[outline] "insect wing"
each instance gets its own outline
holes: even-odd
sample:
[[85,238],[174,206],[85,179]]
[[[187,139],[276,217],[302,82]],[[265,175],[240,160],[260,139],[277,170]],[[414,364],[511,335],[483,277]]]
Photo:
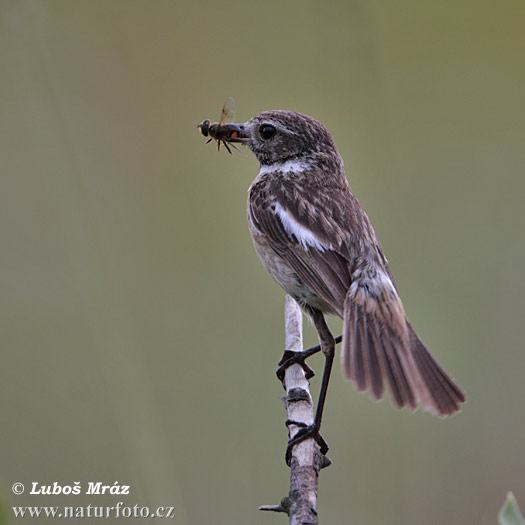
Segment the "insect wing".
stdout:
[[233,98],[229,97],[224,104],[222,109],[220,118],[219,123],[221,125],[228,123],[233,123],[235,120],[235,102]]

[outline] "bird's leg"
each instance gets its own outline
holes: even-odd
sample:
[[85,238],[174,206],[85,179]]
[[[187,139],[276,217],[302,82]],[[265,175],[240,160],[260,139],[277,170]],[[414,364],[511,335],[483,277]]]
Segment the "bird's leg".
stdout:
[[[308,438],[313,437],[318,444],[323,455],[327,453],[328,449],[328,445],[319,433],[321,425],[323,410],[335,353],[335,347],[336,341],[332,335],[321,312],[315,310],[311,312],[314,323],[319,335],[320,347],[325,357],[325,363],[320,391],[318,401],[315,417],[312,425],[301,428],[293,438],[288,441],[286,453],[286,463],[290,466],[291,453],[294,446]],[[293,421],[289,421],[288,424],[293,424]]]
[[[290,366],[297,363],[301,365],[305,373],[306,378],[309,379],[315,375],[312,369],[306,364],[305,360],[320,351],[321,351],[321,345],[317,345],[302,351],[285,350],[281,359],[278,363],[279,367],[276,372],[277,377],[283,382],[286,369]],[[340,335],[335,338],[335,344],[340,343],[342,339],[342,335]]]

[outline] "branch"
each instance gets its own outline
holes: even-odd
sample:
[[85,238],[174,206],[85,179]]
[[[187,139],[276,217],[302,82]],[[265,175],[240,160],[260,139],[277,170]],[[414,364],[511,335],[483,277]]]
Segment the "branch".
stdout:
[[[292,449],[291,462],[290,491],[288,496],[284,498],[279,505],[259,507],[263,510],[288,513],[291,525],[318,525],[317,504],[318,480],[319,470],[330,464],[329,460],[321,454],[314,439],[310,438],[299,443]],[[312,398],[309,391],[309,383],[300,364],[294,364],[286,369],[283,385],[286,391],[285,406],[287,413],[287,420],[296,421],[305,425],[312,425],[314,418],[314,408]],[[302,330],[302,314],[298,305],[290,296],[286,296],[285,305],[285,346],[286,350],[303,351]],[[289,438],[293,438],[301,427],[290,423],[289,427]]]

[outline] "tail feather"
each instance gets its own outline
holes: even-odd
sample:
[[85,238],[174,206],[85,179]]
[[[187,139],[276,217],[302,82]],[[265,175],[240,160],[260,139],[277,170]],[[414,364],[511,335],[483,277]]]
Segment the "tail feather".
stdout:
[[[372,324],[375,328],[372,334],[373,347],[381,358],[380,361],[380,379],[382,384],[386,371],[386,379],[395,404],[399,408],[407,406],[415,410],[416,402],[406,374],[403,366],[399,358],[399,354],[389,339],[385,335],[376,319],[371,316],[373,320]],[[382,395],[374,397],[381,400]]]
[[400,358],[399,353],[382,331],[380,325],[373,315],[365,313],[360,305],[352,301],[348,306],[348,314],[344,325],[343,338],[343,368],[346,379],[353,381],[359,391],[371,390],[374,399],[378,400],[383,397],[385,379],[388,384],[395,404],[399,407],[410,406],[413,410],[416,406],[415,397],[406,373],[406,368]]
[[395,383],[390,386],[390,389],[393,394],[396,389],[395,396],[401,401],[396,404],[400,408],[405,406],[414,411],[417,407],[417,399],[411,379],[412,374],[410,368],[406,362],[405,356],[403,350],[396,341],[392,341],[384,331],[382,334],[382,340],[379,340],[379,345],[382,345],[385,350],[387,359],[393,368],[395,375],[394,374]]
[[370,331],[374,329],[373,327],[368,327],[366,316],[361,325],[361,332],[362,346],[369,349],[369,351],[365,353],[366,373],[368,378],[367,382],[372,392],[373,396],[377,399],[381,398],[383,394],[383,384],[381,368],[379,357],[376,351],[376,347],[371,340],[371,336]]
[[428,389],[432,399],[433,411],[442,416],[452,415],[459,410],[459,405],[466,401],[465,395],[452,379],[436,361],[426,348],[413,329],[410,327],[411,337],[412,341],[411,346],[414,359],[421,375],[424,381],[430,387]]
[[345,318],[343,336],[342,367],[345,378],[355,383],[359,391],[369,390],[375,400],[382,399],[384,392],[384,384],[387,383],[395,405],[400,408],[405,406],[414,411],[419,405],[424,409],[443,417],[453,414],[460,410],[460,404],[465,402],[465,395],[450,376],[443,370],[423,344],[408,322],[406,334],[401,338],[389,325],[379,310],[367,310],[349,297],[345,302]]
[[[384,345],[377,344],[377,337],[374,332],[374,346],[376,349],[377,353],[380,357],[381,389],[380,395],[373,396],[377,400],[382,399],[384,388],[383,383],[385,376],[395,405],[399,408],[407,404],[406,395],[407,389],[405,388],[406,382],[406,378],[399,378],[399,367],[395,367],[391,359],[388,359]],[[345,368],[345,375],[347,379],[351,380],[351,371]],[[350,348],[345,351],[352,351]]]
[[357,387],[359,391],[371,390],[374,398],[378,399],[382,397],[383,393],[383,388],[382,369],[380,363],[380,359],[376,351],[376,346],[373,344],[371,332],[376,328],[373,326],[368,326],[366,317],[360,316],[356,311],[352,344],[357,348],[363,349],[363,351],[357,351],[350,354],[353,358],[353,363],[351,360],[351,367],[355,372],[355,379]]

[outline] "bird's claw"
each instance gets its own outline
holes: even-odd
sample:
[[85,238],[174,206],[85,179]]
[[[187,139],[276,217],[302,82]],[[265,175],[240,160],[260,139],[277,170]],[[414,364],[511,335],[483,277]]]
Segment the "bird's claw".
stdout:
[[286,464],[290,467],[293,447],[306,439],[313,438],[320,448],[320,452],[324,455],[328,452],[329,448],[326,442],[321,435],[319,431],[319,427],[315,424],[311,425],[305,425],[304,423],[288,420],[286,421],[287,426],[292,424],[301,427],[299,431],[288,442],[285,456]]
[[276,374],[280,381],[283,382],[285,374],[287,368],[294,364],[300,364],[305,373],[306,380],[312,378],[315,374],[313,370],[306,364],[305,360],[312,354],[308,352],[302,351],[285,350],[281,359],[278,364],[279,368],[277,369]]

